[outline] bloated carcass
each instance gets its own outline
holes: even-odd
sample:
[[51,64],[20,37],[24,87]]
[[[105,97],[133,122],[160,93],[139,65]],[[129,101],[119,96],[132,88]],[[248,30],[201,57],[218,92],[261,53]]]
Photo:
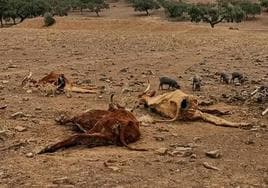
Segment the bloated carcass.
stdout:
[[96,87],[93,87],[89,89],[85,89],[74,86],[72,82],[68,79],[67,79],[65,75],[61,73],[57,73],[52,71],[48,75],[44,77],[39,80],[38,81],[32,78],[32,72],[30,72],[28,76],[27,76],[22,80],[22,84],[21,84],[23,87],[27,85],[33,87],[45,87],[48,85],[49,85],[55,88],[56,91],[62,91],[64,90],[72,92],[83,93],[89,93],[93,94],[96,93]]
[[63,115],[56,119],[57,122],[65,125],[70,123],[76,126],[81,133],[76,134],[64,140],[50,146],[46,147],[38,153],[54,152],[61,148],[65,148],[77,145],[86,145],[90,147],[100,146],[107,145],[121,145],[126,147],[131,150],[142,151],[148,151],[145,149],[132,148],[127,144],[134,142],[140,139],[141,134],[139,128],[140,124],[133,114],[124,108],[119,105],[112,102],[113,95],[112,95],[108,110],[91,110],[80,115],[72,117],[67,117]]
[[200,109],[198,106],[198,100],[194,96],[186,94],[180,90],[177,90],[159,95],[155,95],[155,91],[149,93],[150,84],[147,89],[139,96],[139,103],[149,108],[153,111],[165,117],[171,119],[163,120],[155,120],[155,122],[170,122],[178,120],[194,120],[201,119],[219,126],[234,127],[241,127],[250,125],[245,123],[236,123],[228,121],[216,116],[210,114],[217,114],[222,115],[226,114],[216,109]]

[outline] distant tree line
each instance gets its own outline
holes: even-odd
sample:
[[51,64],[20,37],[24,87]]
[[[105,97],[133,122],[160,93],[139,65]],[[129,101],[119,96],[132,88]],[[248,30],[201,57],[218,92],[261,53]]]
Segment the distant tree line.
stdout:
[[[149,16],[151,10],[163,7],[168,17],[180,20],[189,20],[192,22],[204,22],[208,23],[213,27],[217,24],[223,21],[230,22],[240,22],[251,17],[261,14],[262,9],[268,11],[268,0],[260,0],[259,4],[250,0],[218,0],[214,3],[202,4],[201,3],[195,4],[185,2],[182,0],[126,0],[131,4],[135,11],[145,12]],[[45,13],[49,13],[49,15],[67,16],[69,11],[79,11],[81,12],[86,11],[95,12],[97,16],[101,16],[98,14],[104,9],[109,9],[109,4],[104,0],[0,0],[0,23],[2,27],[4,22],[13,22],[13,24],[24,21],[25,19],[40,16],[44,16]]]
[[181,0],[129,0],[133,7],[135,11],[145,11],[147,15],[149,15],[149,11],[155,9],[162,7],[164,8],[166,13],[168,17],[183,20],[189,20],[192,22],[204,22],[209,23],[213,28],[217,24],[223,21],[230,22],[240,22],[251,17],[255,17],[255,15],[261,15],[262,7],[268,11],[268,0],[260,0],[260,3],[255,3],[250,0],[218,0],[214,3],[196,3],[198,4],[187,3]]
[[98,16],[102,9],[106,9],[109,8],[109,4],[104,0],[0,0],[0,23],[2,27],[4,21],[9,22],[11,19],[15,25],[18,22],[23,22],[27,18],[31,18],[39,16],[44,16],[45,13],[49,12],[53,16],[57,15],[60,16],[67,16],[70,10],[79,10],[81,11],[86,10],[91,12],[95,12]]

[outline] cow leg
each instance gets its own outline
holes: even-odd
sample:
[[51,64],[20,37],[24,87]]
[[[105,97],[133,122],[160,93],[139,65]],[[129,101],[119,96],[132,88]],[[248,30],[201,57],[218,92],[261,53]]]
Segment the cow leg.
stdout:
[[96,133],[92,134],[77,134],[70,137],[64,140],[50,146],[48,146],[41,150],[38,154],[47,153],[51,153],[56,151],[62,148],[66,148],[71,147],[77,145],[86,145],[90,147],[100,146],[103,145],[107,145],[112,144],[111,141],[111,137],[100,133]]

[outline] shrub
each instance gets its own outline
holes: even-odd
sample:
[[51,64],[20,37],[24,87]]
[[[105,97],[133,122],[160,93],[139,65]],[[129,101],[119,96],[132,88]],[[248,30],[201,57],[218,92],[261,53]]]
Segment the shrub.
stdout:
[[245,13],[246,17],[249,17],[247,16],[252,15],[254,18],[256,14],[257,15],[261,14],[261,8],[260,4],[256,3],[252,3],[251,1],[247,0],[243,1],[242,0],[239,4],[239,5]]
[[172,1],[174,2],[169,2],[164,5],[164,7],[166,11],[168,14],[168,16],[173,18],[178,17],[182,17],[184,14],[188,12],[189,5],[186,3],[181,1],[177,2]]
[[131,0],[132,6],[133,7],[135,11],[141,11],[139,12],[145,11],[148,17],[150,15],[149,12],[149,10],[157,9],[161,8],[160,7],[157,1],[155,0]]
[[265,8],[266,8],[267,13],[268,11],[268,0],[260,0],[260,5]]
[[102,9],[109,9],[109,4],[105,2],[107,1],[104,0],[92,0],[88,3],[87,8],[90,10],[88,11],[95,12],[97,16],[101,16],[99,14],[100,11],[101,13]]
[[46,14],[45,12],[44,19],[44,23],[46,27],[53,25],[56,21],[53,17],[51,13],[47,12]]

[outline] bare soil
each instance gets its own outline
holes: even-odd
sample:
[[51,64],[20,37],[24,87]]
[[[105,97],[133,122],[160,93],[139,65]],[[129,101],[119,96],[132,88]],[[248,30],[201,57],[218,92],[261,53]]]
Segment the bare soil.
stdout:
[[[0,109],[0,132],[5,129],[6,133],[0,133],[0,187],[199,187],[268,187],[268,116],[262,117],[260,114],[268,104],[245,103],[238,100],[230,101],[222,97],[223,94],[232,96],[243,91],[250,92],[260,83],[267,83],[268,75],[268,18],[264,14],[256,20],[239,24],[239,30],[229,30],[229,24],[221,24],[212,29],[206,24],[193,24],[189,22],[168,22],[156,13],[151,17],[141,17],[125,4],[117,3],[112,8],[104,13],[104,17],[97,18],[90,14],[69,16],[64,18],[56,18],[57,23],[49,28],[43,28],[41,18],[27,20],[22,24],[9,28],[0,29],[0,106],[7,105],[7,109]],[[109,95],[114,92],[116,101],[131,108],[137,96],[145,87],[146,79],[150,79],[153,89],[158,89],[158,78],[162,74],[178,79],[184,92],[196,95],[202,100],[211,100],[218,109],[229,109],[233,114],[223,117],[232,121],[250,122],[254,127],[249,130],[218,127],[201,121],[148,124],[141,125],[142,138],[131,146],[151,149],[147,152],[130,151],[123,147],[109,146],[92,148],[76,147],[50,154],[38,155],[34,154],[39,149],[73,134],[70,128],[58,125],[54,122],[54,118],[63,110],[76,114],[89,109],[107,109]],[[33,77],[38,79],[52,71],[60,71],[77,84],[86,87],[89,83],[99,86],[98,95],[86,94],[72,94],[71,98],[61,95],[54,97],[44,97],[38,92],[28,93],[20,87],[20,82],[30,69],[33,73]],[[240,71],[248,76],[249,81],[240,86],[219,84],[219,78],[214,74],[218,71]],[[192,154],[183,156],[157,153],[158,148],[166,148],[170,153],[179,145],[190,145]],[[201,91],[193,93],[191,89],[191,77],[196,73],[202,76],[204,84]],[[212,159],[206,156],[204,152],[220,149],[222,157],[218,159]],[[22,111],[27,117],[12,119],[11,114]],[[135,110],[137,118],[150,113],[143,109]],[[204,168],[204,162],[219,168],[219,171]],[[21,126],[27,130],[20,131],[17,126]],[[127,67],[127,73],[119,71]],[[160,116],[151,114],[155,119]],[[124,86],[117,86],[120,82]],[[103,164],[108,163],[109,168]]]

